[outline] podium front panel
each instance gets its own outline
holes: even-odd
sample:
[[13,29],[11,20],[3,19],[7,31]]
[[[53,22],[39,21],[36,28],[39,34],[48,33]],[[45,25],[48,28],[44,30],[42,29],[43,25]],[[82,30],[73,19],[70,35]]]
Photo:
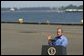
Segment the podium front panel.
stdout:
[[67,54],[66,49],[65,47],[61,46],[54,46],[42,45],[42,49],[41,54],[44,55],[66,55]]

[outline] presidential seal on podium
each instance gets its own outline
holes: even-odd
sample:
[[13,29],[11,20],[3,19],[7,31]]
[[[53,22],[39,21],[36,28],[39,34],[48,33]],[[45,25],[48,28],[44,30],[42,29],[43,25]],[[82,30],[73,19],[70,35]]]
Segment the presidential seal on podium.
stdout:
[[50,47],[50,49],[49,47],[47,51],[49,55],[55,55],[56,53],[56,48],[52,47]]

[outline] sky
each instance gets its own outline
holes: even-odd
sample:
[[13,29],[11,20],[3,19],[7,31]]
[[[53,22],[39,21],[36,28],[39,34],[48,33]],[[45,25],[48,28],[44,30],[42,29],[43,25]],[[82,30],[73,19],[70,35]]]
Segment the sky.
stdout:
[[80,6],[78,5],[83,5],[83,1],[1,1],[1,8],[6,7],[4,8],[10,7],[8,8],[15,7],[19,8],[30,7],[54,7],[67,6],[71,4],[73,5]]

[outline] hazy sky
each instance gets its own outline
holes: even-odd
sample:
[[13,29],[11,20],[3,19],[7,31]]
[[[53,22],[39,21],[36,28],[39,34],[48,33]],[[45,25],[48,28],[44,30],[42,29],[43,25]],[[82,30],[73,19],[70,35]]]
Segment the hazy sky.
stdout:
[[24,7],[54,7],[67,6],[71,4],[79,6],[79,5],[83,5],[83,1],[1,1],[1,7],[15,7],[19,8]]

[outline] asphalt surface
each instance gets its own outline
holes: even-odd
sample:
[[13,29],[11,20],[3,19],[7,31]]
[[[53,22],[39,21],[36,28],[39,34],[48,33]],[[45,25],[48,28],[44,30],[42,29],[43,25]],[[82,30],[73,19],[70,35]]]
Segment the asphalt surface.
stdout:
[[[53,35],[52,38],[55,36],[56,32],[56,27],[59,25],[41,25],[27,24],[11,24],[1,23],[1,55],[41,55],[42,45],[48,45],[47,37],[47,33],[49,32]],[[70,55],[82,55],[83,53],[83,26],[77,26],[71,25],[73,26],[69,25],[61,25],[64,31],[64,35],[68,38],[69,42],[68,46],[67,47],[67,54]]]

